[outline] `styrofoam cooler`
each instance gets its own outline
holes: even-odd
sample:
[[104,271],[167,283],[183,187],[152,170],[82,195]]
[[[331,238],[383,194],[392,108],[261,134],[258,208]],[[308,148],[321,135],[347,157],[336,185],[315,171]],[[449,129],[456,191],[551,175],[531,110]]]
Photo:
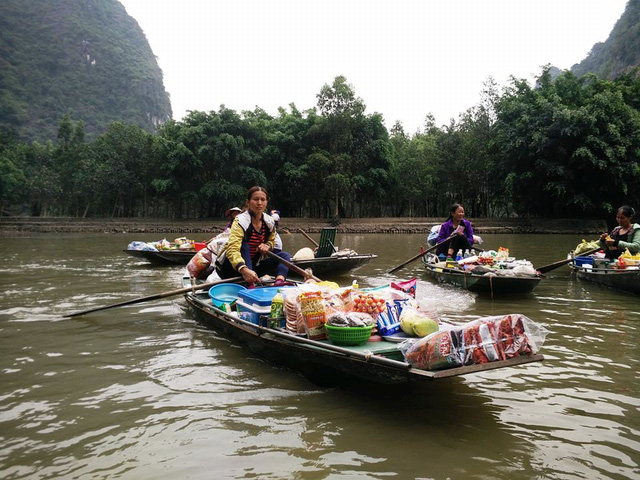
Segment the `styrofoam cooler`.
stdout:
[[270,303],[266,306],[261,306],[253,304],[248,304],[240,299],[236,301],[236,308],[240,319],[259,325],[260,323],[260,316],[264,315],[268,316],[270,313]]

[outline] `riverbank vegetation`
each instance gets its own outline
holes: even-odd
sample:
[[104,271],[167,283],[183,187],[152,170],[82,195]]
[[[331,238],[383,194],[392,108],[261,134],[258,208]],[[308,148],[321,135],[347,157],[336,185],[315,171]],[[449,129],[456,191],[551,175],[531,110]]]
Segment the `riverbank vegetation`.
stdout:
[[344,77],[337,77],[318,92],[316,108],[300,112],[293,103],[273,117],[259,108],[238,113],[223,106],[216,112],[193,111],[181,121],[168,121],[153,135],[132,124],[112,123],[105,132],[89,142],[85,137],[82,119],[62,118],[55,141],[22,143],[6,132],[0,137],[0,206],[3,212],[45,216],[203,218],[219,217],[229,206],[242,203],[247,187],[264,184],[271,193],[272,205],[288,217],[344,218],[420,216],[443,217],[452,201],[464,203],[469,217],[525,216],[534,217],[608,217],[620,204],[640,205],[640,73],[637,69],[612,80],[603,80],[589,74],[579,78],[567,70],[554,79],[545,68],[533,87],[524,79],[514,79],[500,92],[491,78],[487,81],[479,103],[445,125],[437,126],[429,114],[422,129],[414,133],[405,132],[399,121],[388,131],[379,113],[367,113],[365,104]]

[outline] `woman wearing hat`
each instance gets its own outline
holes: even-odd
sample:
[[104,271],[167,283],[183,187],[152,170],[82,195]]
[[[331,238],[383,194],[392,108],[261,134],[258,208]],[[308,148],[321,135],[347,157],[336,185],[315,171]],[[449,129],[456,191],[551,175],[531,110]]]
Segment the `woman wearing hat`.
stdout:
[[238,214],[242,213],[242,209],[238,207],[233,207],[228,209],[225,213],[225,217],[229,218],[229,222],[225,228],[225,232],[229,232],[233,222],[235,218]]
[[250,189],[247,194],[246,211],[237,214],[232,223],[228,241],[216,262],[216,268],[220,278],[229,278],[237,276],[239,272],[249,285],[258,282],[260,276],[267,274],[276,276],[276,286],[284,283],[288,271],[287,267],[273,258],[265,256],[267,251],[272,251],[281,258],[290,261],[289,253],[282,251],[274,251],[276,235],[275,220],[265,212],[268,200],[268,195],[265,188],[257,186]]

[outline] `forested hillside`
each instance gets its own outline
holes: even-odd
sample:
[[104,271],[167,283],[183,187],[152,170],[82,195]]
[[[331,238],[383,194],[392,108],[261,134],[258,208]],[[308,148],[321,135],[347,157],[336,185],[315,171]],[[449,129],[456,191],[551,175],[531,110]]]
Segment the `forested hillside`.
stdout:
[[220,217],[229,206],[243,204],[246,189],[257,184],[270,190],[270,202],[286,216],[337,218],[417,216],[444,216],[452,202],[461,202],[470,217],[514,216],[575,218],[579,217],[612,218],[612,213],[622,204],[640,205],[640,70],[636,70],[609,81],[589,75],[580,78],[565,70],[553,82],[547,69],[539,77],[535,88],[523,79],[515,79],[501,91],[489,80],[478,104],[465,111],[458,120],[438,128],[429,116],[422,131],[407,136],[399,122],[388,132],[379,113],[367,113],[365,103],[341,75],[320,89],[316,108],[300,112],[293,104],[273,117],[260,108],[240,113],[222,106],[218,111],[193,111],[181,121],[167,121],[155,135],[129,124],[113,123],[94,140],[85,140],[81,123],[67,117],[60,122],[56,143],[22,143],[0,136],[0,209],[10,214],[27,213],[43,216],[93,216],[189,218]]
[[63,115],[68,113],[74,119],[83,121],[86,133],[90,136],[104,132],[111,121],[120,121],[152,131],[171,117],[171,105],[163,84],[162,73],[144,34],[137,23],[117,0],[1,0],[0,5],[0,129],[14,132],[22,139],[55,140],[58,124]]
[[591,51],[583,61],[573,66],[571,70],[579,76],[589,73],[593,73],[602,78],[612,79],[636,66],[640,66],[640,0],[629,0],[624,13],[615,25],[608,38],[604,43],[598,43],[594,45]]

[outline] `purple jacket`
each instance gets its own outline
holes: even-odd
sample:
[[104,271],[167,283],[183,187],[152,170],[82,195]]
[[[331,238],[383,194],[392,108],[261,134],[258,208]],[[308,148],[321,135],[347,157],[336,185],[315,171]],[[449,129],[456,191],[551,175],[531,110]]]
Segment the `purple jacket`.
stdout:
[[[445,240],[453,233],[454,229],[452,219],[450,219],[443,223],[440,228],[437,240],[437,243],[440,243]],[[464,234],[468,241],[469,245],[473,245],[473,229],[470,222],[466,219],[462,219],[460,226],[464,226]]]

